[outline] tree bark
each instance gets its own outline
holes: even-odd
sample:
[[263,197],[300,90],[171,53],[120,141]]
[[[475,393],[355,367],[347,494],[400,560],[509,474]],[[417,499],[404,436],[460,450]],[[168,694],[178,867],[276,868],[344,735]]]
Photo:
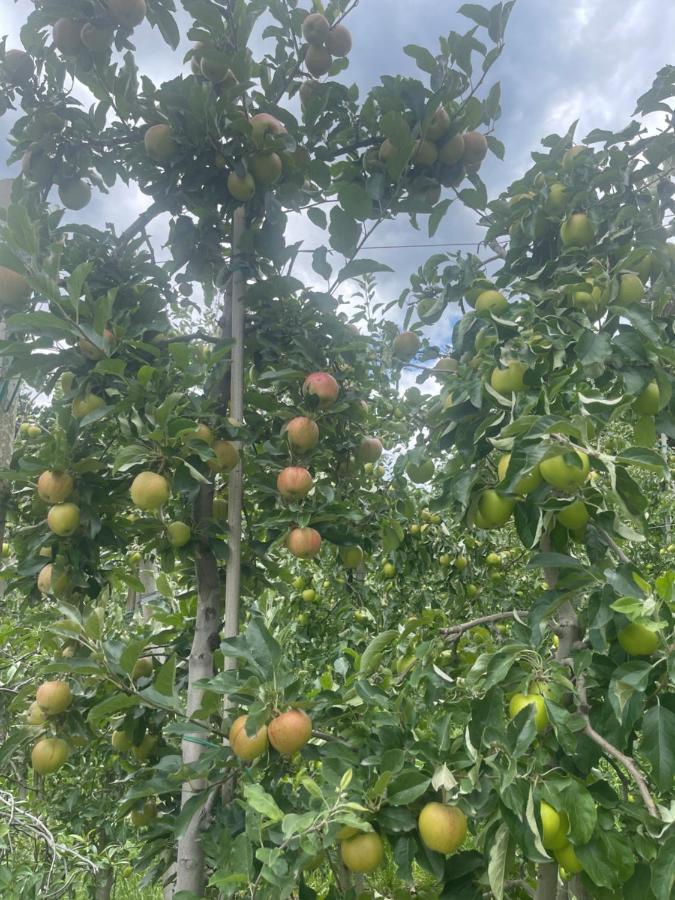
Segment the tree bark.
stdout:
[[535,900],[556,900],[558,884],[558,866],[554,863],[541,863],[537,869],[537,884],[535,896]]
[[114,883],[114,870],[110,867],[99,871],[95,877],[96,879],[93,896],[93,900],[110,900]]
[[[0,362],[0,469],[5,470],[10,468],[16,427],[16,418],[18,391],[18,380],[6,378],[5,373],[7,366],[6,362]],[[8,482],[0,481],[0,548],[5,539],[5,533],[7,506],[10,494],[10,486]],[[0,340],[6,339],[7,333],[5,320],[0,317]],[[0,579],[0,598],[5,594],[5,582]]]

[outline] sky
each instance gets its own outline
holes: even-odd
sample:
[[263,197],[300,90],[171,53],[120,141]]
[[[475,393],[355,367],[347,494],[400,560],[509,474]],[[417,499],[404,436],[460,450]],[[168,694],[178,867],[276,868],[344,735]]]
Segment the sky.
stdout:
[[[507,31],[505,51],[487,81],[501,80],[503,113],[494,133],[507,146],[504,162],[490,156],[480,171],[492,198],[529,167],[529,155],[549,132],[563,133],[579,118],[579,137],[596,128],[621,128],[630,118],[637,97],[649,87],[658,68],[673,62],[672,39],[675,34],[675,2],[662,0],[517,0]],[[414,63],[401,49],[410,42],[437,51],[439,34],[466,30],[471,22],[455,12],[461,0],[362,0],[347,21],[354,39],[349,68],[341,73],[338,80],[358,83],[363,94],[385,74],[419,74]],[[111,221],[123,229],[149,202],[136,188],[119,185],[107,196],[98,195],[78,217],[94,224]],[[139,64],[155,82],[170,78],[183,68],[184,43],[174,55],[145,22],[135,33]],[[397,270],[378,279],[382,299],[394,299],[407,284],[410,275],[436,248],[377,250],[367,253]],[[475,214],[455,203],[432,241],[437,242],[469,242],[481,240]],[[401,217],[396,222],[384,223],[372,237],[372,244],[423,244],[427,241],[424,216],[418,233]],[[0,35],[8,35],[7,48],[19,46],[19,29],[32,7],[30,0],[2,0],[0,11]],[[4,161],[9,154],[7,137],[12,115],[0,119],[0,179],[16,174],[17,167],[7,168]],[[318,244],[320,236],[305,219],[292,222],[292,239],[305,238],[308,248]],[[438,344],[447,340],[450,323],[446,320],[431,328],[428,336]],[[305,270],[298,273],[308,281],[318,280],[307,262]],[[182,11],[180,21],[186,32],[190,21]],[[162,223],[156,223],[154,233],[160,242]]]

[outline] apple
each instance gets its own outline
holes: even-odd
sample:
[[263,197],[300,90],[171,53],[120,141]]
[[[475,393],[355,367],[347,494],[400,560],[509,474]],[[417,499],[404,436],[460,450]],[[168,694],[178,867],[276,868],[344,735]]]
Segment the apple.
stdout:
[[[233,82],[234,76],[229,66],[229,61],[227,56],[221,51],[214,47],[201,46],[199,53],[199,59],[198,64],[199,72],[194,74],[200,74],[206,79],[210,81],[214,84],[220,84],[227,80]],[[194,55],[192,59],[197,59]]]
[[563,183],[556,182],[550,185],[544,207],[547,214],[553,216],[559,216],[563,214],[567,205],[568,197],[567,187]]
[[291,554],[301,559],[308,559],[313,558],[319,553],[321,545],[321,537],[318,531],[310,527],[293,528],[288,535],[286,542],[287,547]]
[[59,197],[63,206],[71,210],[80,210],[88,204],[91,198],[91,188],[86,182],[78,178],[72,178],[63,181],[59,187]]
[[313,101],[314,99],[322,96],[323,86],[320,82],[313,79],[306,79],[299,88],[299,93],[301,104],[303,108]]
[[617,302],[622,305],[628,305],[639,302],[644,296],[645,290],[643,283],[637,275],[632,273],[625,273],[620,276],[620,284],[617,298]]
[[79,398],[75,398],[72,403],[71,410],[73,417],[79,419],[83,418],[106,405],[105,400],[101,397],[92,393],[88,393]]
[[151,822],[155,820],[157,816],[156,804],[151,800],[147,800],[142,807],[131,810],[129,818],[132,825],[137,828],[148,826]]
[[574,165],[574,161],[578,155],[588,149],[585,145],[575,145],[564,152],[562,159],[562,167],[564,171],[570,171]]
[[453,564],[456,570],[460,572],[464,571],[468,566],[468,561],[466,557],[462,555],[458,555],[455,559]]
[[417,333],[410,331],[406,331],[397,335],[394,339],[392,346],[394,356],[399,359],[407,362],[413,359],[419,350],[421,345],[421,340]]
[[534,719],[537,732],[541,732],[545,729],[549,722],[548,715],[546,710],[544,697],[539,694],[531,694],[515,693],[511,698],[509,705],[509,713],[512,719],[516,717],[519,712],[527,706],[531,705],[535,707],[535,714]]
[[170,125],[163,123],[150,126],[146,131],[144,137],[144,145],[148,156],[156,162],[166,165],[170,163],[176,156],[178,152],[178,146],[174,138],[172,129]]
[[250,762],[266,752],[268,745],[268,730],[265,724],[261,725],[253,736],[248,735],[246,731],[246,724],[249,715],[241,715],[234,720],[229,731],[229,743],[234,755],[245,762]]
[[241,202],[245,202],[249,200],[254,196],[256,188],[256,183],[252,175],[247,172],[244,176],[240,176],[237,172],[233,171],[229,173],[227,180],[227,187],[233,198]]
[[398,148],[388,139],[385,139],[378,149],[378,159],[382,162],[386,163],[397,156],[399,152]]
[[80,36],[83,45],[93,53],[103,53],[110,49],[114,39],[114,31],[110,28],[97,27],[91,22],[85,22],[81,29]]
[[352,39],[350,31],[344,25],[338,24],[331,28],[324,42],[326,48],[333,56],[342,57],[347,56],[350,52],[352,48]]
[[439,358],[434,367],[434,372],[447,373],[454,373],[458,371],[459,365],[458,361],[452,356]]
[[283,167],[281,158],[276,152],[267,152],[263,153],[258,153],[249,160],[249,168],[256,182],[264,186],[268,186],[278,181],[281,176]]
[[36,727],[44,725],[47,720],[47,714],[42,710],[37,701],[31,702],[31,704],[26,714],[26,719],[29,725]]
[[72,493],[74,488],[74,484],[72,476],[65,472],[57,470],[47,470],[40,475],[37,482],[37,492],[41,499],[50,504],[59,504],[64,502]]
[[109,14],[118,25],[127,29],[131,30],[142,22],[146,14],[146,4],[145,0],[106,0],[106,4]]
[[4,266],[0,265],[0,308],[20,308],[24,307],[31,295],[31,289],[28,283],[23,276]]
[[478,593],[478,587],[474,584],[468,584],[466,587],[467,596],[474,598]]
[[343,864],[350,872],[365,874],[372,872],[382,863],[384,856],[384,847],[381,837],[373,831],[356,835],[340,842],[340,851]]
[[277,488],[282,497],[295,500],[304,499],[313,487],[313,479],[308,470],[302,467],[287,467],[280,472],[277,478]]
[[311,719],[303,710],[292,709],[273,718],[268,727],[268,737],[271,744],[278,752],[284,755],[291,755],[302,748],[310,740],[312,729]]
[[435,470],[433,460],[429,459],[423,461],[418,465],[412,463],[408,463],[405,470],[407,475],[414,483],[419,484],[428,483],[433,477]]
[[66,17],[62,17],[55,22],[52,29],[52,38],[54,46],[63,54],[69,56],[75,55],[83,49],[81,38],[81,25],[72,19]]
[[502,558],[499,553],[494,552],[490,552],[487,556],[485,562],[488,567],[501,567],[502,563]]
[[654,416],[658,413],[660,404],[660,391],[657,381],[651,381],[634,401],[634,408],[639,414],[643,415]]
[[568,843],[567,838],[567,833],[569,826],[568,816],[563,812],[558,813],[554,808],[544,801],[540,802],[540,816],[542,824],[542,842],[544,847],[549,850],[560,850]]
[[382,570],[383,576],[387,579],[391,579],[395,577],[396,573],[396,569],[394,565],[389,562],[384,563]]
[[112,748],[118,752],[127,752],[131,750],[133,746],[133,742],[124,730],[114,730],[111,737]]
[[554,850],[554,855],[558,863],[571,875],[580,873],[583,869],[583,865],[578,858],[571,844],[567,844],[559,850]]
[[463,163],[467,166],[474,166],[478,167],[488,153],[488,145],[486,137],[481,133],[474,131],[470,131],[463,134],[464,144],[464,151],[462,159]]
[[324,44],[330,33],[330,24],[326,17],[320,13],[312,13],[306,16],[302,24],[302,34],[307,43],[311,45],[320,46]]
[[620,645],[627,654],[631,656],[649,656],[658,648],[659,642],[658,634],[645,626],[637,623],[631,623],[620,630],[617,635],[617,639]]
[[411,161],[417,165],[429,167],[433,165],[438,158],[438,150],[435,144],[430,140],[421,139],[415,141],[411,157]]
[[78,506],[70,501],[66,503],[56,504],[50,508],[47,518],[47,524],[51,531],[61,537],[69,537],[76,531],[80,524],[80,510]]
[[524,378],[524,374],[529,370],[525,364],[518,360],[512,360],[507,363],[506,368],[497,368],[493,369],[490,379],[490,384],[495,391],[503,396],[507,396],[512,393],[516,393],[525,389]]
[[210,470],[215,473],[228,473],[234,469],[239,462],[240,457],[237,447],[231,442],[227,440],[216,440],[213,445],[213,450],[215,455],[214,459],[209,460],[208,465]]
[[168,480],[162,475],[149,471],[143,471],[134,478],[130,488],[131,499],[135,506],[143,510],[156,511],[168,501],[170,494],[170,486]]
[[53,564],[49,563],[40,570],[37,580],[37,585],[40,592],[46,594],[53,594],[58,597],[66,592],[68,585],[68,579],[64,572],[54,580],[53,573]]
[[10,546],[8,542],[3,542],[1,546],[0,552],[2,557],[5,558],[9,557],[10,553]]
[[557,520],[566,528],[574,531],[584,529],[589,521],[589,514],[586,506],[580,499],[575,501],[557,512],[556,515]]
[[317,445],[319,438],[319,428],[316,422],[306,417],[296,417],[289,421],[286,427],[286,433],[290,446],[294,449],[303,452],[313,449]]
[[344,546],[339,549],[340,560],[346,569],[356,569],[363,562],[364,556],[363,550],[358,546]]
[[69,747],[66,741],[60,738],[52,737],[44,738],[37,742],[33,748],[31,754],[32,767],[37,774],[44,775],[54,773],[66,762],[69,754]]
[[153,661],[152,657],[139,657],[134,664],[131,674],[131,678],[134,682],[141,678],[148,678],[152,676],[153,672]]
[[206,423],[198,423],[195,428],[184,435],[185,439],[193,439],[202,441],[211,447],[214,442],[214,435],[212,430]]
[[178,549],[188,544],[191,538],[191,529],[189,525],[181,521],[173,521],[167,527],[167,538],[171,546]]
[[424,137],[430,141],[439,141],[448,132],[450,125],[450,117],[447,111],[443,106],[439,106],[435,111],[431,120],[427,126],[423,131]]
[[418,829],[423,843],[431,850],[447,855],[456,851],[466,838],[467,828],[467,818],[459,808],[436,802],[430,802],[425,805],[418,816]]
[[297,576],[293,579],[292,586],[297,590],[301,590],[305,587],[306,583],[306,578],[303,576]]
[[593,225],[587,215],[583,213],[574,213],[565,220],[562,225],[560,231],[561,240],[565,248],[582,248],[587,246],[593,242],[595,238],[595,230]]
[[410,531],[411,536],[417,536],[421,533],[421,529],[419,524],[415,523],[410,526],[409,532]]
[[142,762],[148,759],[152,753],[159,739],[158,735],[149,733],[146,733],[142,739],[140,744],[134,746],[132,751],[137,760]]
[[447,166],[455,166],[463,159],[465,148],[464,136],[461,134],[456,134],[444,143],[440,149],[439,155],[439,159],[441,163]]
[[4,64],[5,74],[8,82],[13,85],[25,86],[27,82],[31,79],[35,71],[35,67],[32,59],[25,51],[17,49],[10,49],[5,53]]
[[381,457],[383,450],[383,446],[380,440],[375,437],[364,437],[357,448],[355,454],[356,458],[359,463],[369,463],[374,464]]
[[543,460],[539,465],[541,474],[545,481],[556,489],[569,493],[576,491],[587,479],[590,468],[589,457],[585,452],[571,448],[563,452],[560,452]]
[[71,706],[73,696],[70,687],[66,682],[57,680],[42,683],[37,690],[36,695],[36,701],[41,710],[47,715],[57,715],[62,713]]
[[[521,477],[515,485],[514,492],[520,495],[526,495],[536,489],[541,483],[542,478],[538,465]],[[497,470],[500,481],[504,482],[511,456],[511,453],[504,453],[500,458],[498,463]]]
[[451,562],[451,558],[449,554],[445,553],[439,556],[439,564],[444,568],[450,567]]
[[309,44],[305,56],[305,64],[309,73],[316,78],[323,76],[329,71],[332,63],[332,57],[329,51],[325,47]]
[[304,602],[311,603],[315,602],[317,599],[317,592],[312,588],[307,588],[301,592],[301,597]]
[[509,304],[506,298],[500,292],[491,289],[482,292],[475,298],[475,308],[477,313],[487,315],[493,313],[499,314],[507,309]]
[[285,126],[275,117],[267,113],[257,113],[248,120],[251,127],[251,136],[253,143],[259,146],[263,146],[265,141],[265,136],[269,133],[273,135],[278,135],[286,132]]
[[477,507],[477,513],[480,518],[479,527],[486,529],[499,528],[506,524],[512,514],[515,504],[515,500],[503,496],[493,489],[487,489],[480,496]]
[[309,396],[318,398],[320,408],[325,409],[334,404],[338,397],[340,389],[338,383],[333,376],[326,372],[314,372],[306,377],[302,386],[302,392],[303,396]]

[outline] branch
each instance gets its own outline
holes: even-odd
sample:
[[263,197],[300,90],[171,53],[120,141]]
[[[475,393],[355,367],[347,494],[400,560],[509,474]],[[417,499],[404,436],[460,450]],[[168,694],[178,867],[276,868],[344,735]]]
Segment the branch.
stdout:
[[120,244],[128,243],[138,232],[143,231],[150,222],[160,214],[167,211],[164,205],[155,200],[120,236],[119,241]]
[[579,710],[585,722],[584,733],[602,749],[607,755],[612,757],[624,767],[634,780],[642,797],[645,806],[650,814],[655,818],[659,818],[656,805],[650,793],[645,779],[632,758],[624,754],[598,733],[591,724],[588,715],[588,701],[585,683],[582,676],[578,676],[576,680],[577,693],[580,701]]
[[221,342],[222,338],[217,336],[211,335],[205,332],[199,331],[189,334],[167,338],[165,343],[170,344],[174,343],[189,342],[193,340],[199,340],[213,344],[217,344]]
[[441,629],[440,633],[454,642],[460,638],[463,633],[477,626],[516,618],[520,616],[525,618],[528,613],[524,610],[513,610],[479,617],[461,624],[452,626],[448,628]]
[[607,532],[602,528],[596,525],[597,531],[606,542],[608,546],[612,549],[622,563],[631,564],[631,560],[624,552]]

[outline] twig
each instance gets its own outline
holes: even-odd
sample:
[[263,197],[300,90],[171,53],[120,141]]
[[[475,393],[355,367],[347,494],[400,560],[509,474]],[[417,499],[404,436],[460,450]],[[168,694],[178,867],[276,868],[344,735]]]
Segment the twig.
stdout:
[[596,525],[596,529],[603,539],[607,542],[608,546],[612,549],[622,563],[631,564],[631,560],[624,552],[607,532],[602,528]]
[[142,213],[138,217],[119,237],[119,243],[122,244],[128,243],[138,232],[143,231],[150,222],[159,215],[166,211],[165,205],[155,201]]
[[460,638],[463,633],[477,626],[519,617],[527,617],[527,611],[521,610],[512,610],[479,617],[461,624],[442,629],[440,633],[454,642]]

